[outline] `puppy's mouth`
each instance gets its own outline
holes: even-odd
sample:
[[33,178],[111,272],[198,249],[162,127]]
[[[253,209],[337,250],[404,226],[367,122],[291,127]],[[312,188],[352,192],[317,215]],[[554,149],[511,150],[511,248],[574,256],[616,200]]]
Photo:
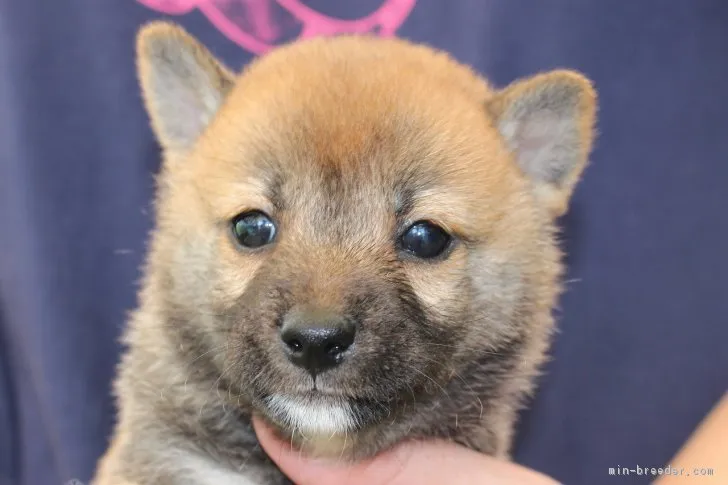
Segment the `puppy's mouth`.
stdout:
[[299,433],[305,437],[314,436],[328,436],[343,435],[358,431],[364,427],[373,424],[387,414],[382,405],[378,405],[370,401],[322,392],[317,390],[313,390],[301,393],[279,393],[268,395],[261,400],[265,413],[271,421],[283,430],[292,434]]

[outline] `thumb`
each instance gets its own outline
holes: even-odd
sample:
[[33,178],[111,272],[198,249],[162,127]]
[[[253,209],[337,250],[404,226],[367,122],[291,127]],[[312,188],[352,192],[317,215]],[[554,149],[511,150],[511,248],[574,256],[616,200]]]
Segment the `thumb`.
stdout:
[[369,460],[353,464],[335,463],[305,457],[286,443],[277,438],[266,424],[255,418],[254,426],[260,442],[267,454],[288,477],[298,485],[385,485],[466,485],[486,484],[491,485],[558,485],[555,481],[541,474],[512,463],[496,459],[450,443],[406,443]]

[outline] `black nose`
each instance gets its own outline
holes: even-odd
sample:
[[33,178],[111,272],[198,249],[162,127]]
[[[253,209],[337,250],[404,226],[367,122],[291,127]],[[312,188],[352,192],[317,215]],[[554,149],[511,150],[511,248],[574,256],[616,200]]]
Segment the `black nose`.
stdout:
[[300,317],[284,324],[281,333],[281,338],[285,345],[290,361],[296,365],[309,371],[314,376],[341,363],[344,358],[344,352],[354,343],[355,331],[354,325],[342,319],[334,319],[314,322]]

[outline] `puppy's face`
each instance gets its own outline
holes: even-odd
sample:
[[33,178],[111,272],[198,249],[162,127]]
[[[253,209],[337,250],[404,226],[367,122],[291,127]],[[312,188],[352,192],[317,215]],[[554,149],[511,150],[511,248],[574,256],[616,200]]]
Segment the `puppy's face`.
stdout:
[[[209,353],[224,387],[259,410],[283,430],[311,437],[364,433],[417,411],[416,405],[441,399],[452,379],[469,379],[461,374],[485,355],[494,355],[531,335],[546,339],[559,271],[558,256],[551,238],[553,217],[561,213],[584,164],[590,145],[594,103],[589,83],[574,73],[559,72],[542,75],[494,93],[470,71],[441,54],[400,42],[357,38],[312,41],[285,47],[254,63],[239,77],[232,76],[189,36],[173,26],[153,25],[141,33],[139,49],[142,86],[152,122],[165,152],[153,265],[160,274],[159,290],[167,312],[200,342],[198,350]],[[537,359],[540,345],[519,349],[521,359]]]

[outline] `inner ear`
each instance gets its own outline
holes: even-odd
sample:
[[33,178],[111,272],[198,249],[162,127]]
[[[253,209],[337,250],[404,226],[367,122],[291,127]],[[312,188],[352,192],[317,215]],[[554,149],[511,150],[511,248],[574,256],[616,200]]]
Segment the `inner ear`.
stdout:
[[142,28],[137,39],[137,54],[139,77],[145,104],[156,135],[163,148],[168,151],[183,152],[189,149],[212,119],[222,104],[234,81],[234,75],[226,68],[203,46],[183,29],[173,24],[162,22],[154,22]]
[[561,215],[566,209],[574,187],[584,169],[592,146],[596,107],[596,95],[589,81],[583,75],[570,71],[553,71],[513,83],[495,95],[487,104],[487,109],[521,169],[530,180],[539,199],[554,215]]

